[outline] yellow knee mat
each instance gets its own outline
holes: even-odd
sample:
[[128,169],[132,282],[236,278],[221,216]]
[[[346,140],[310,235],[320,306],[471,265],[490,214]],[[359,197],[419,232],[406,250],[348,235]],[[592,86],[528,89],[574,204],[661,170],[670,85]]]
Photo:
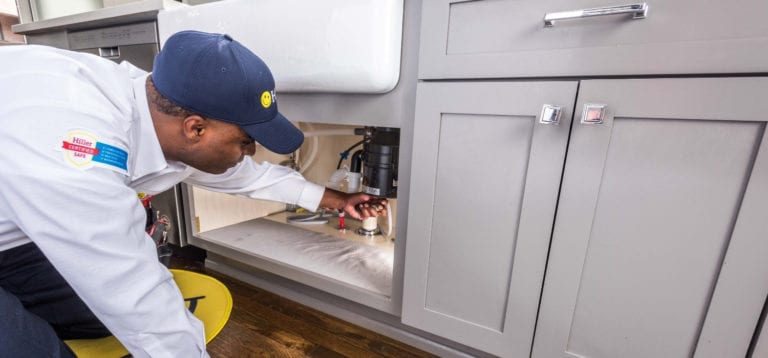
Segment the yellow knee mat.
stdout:
[[[206,343],[211,341],[223,328],[228,320],[232,309],[232,297],[228,289],[219,281],[209,276],[185,270],[170,269],[175,282],[179,287],[187,306],[197,318],[203,322],[206,336]],[[79,358],[117,358],[127,356],[128,352],[114,336],[95,339],[69,340],[65,342]]]

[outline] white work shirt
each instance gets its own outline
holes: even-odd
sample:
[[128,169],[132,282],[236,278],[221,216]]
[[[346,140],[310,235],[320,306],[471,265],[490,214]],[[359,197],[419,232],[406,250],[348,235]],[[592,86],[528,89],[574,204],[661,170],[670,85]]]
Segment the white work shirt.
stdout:
[[164,159],[150,116],[145,91],[146,72],[126,63],[118,65],[96,56],[31,45],[0,47],[0,178],[0,252],[33,241],[95,314],[135,357],[206,357],[204,331],[201,323],[186,308],[169,271],[159,263],[154,242],[144,231],[145,213],[136,193],[157,194],[182,181],[211,190],[256,198],[294,203],[312,210],[317,208],[325,188],[309,182],[291,169],[266,163],[259,164],[248,158],[222,175],[207,174],[178,162],[169,162]]

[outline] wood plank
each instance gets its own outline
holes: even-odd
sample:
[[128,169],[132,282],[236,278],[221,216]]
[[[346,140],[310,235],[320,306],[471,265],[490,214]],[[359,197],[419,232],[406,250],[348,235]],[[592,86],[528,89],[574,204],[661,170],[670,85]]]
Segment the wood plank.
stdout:
[[311,308],[213,271],[206,271],[202,264],[182,259],[174,255],[171,267],[201,272],[216,278],[228,287],[233,297],[233,310],[228,323],[217,337],[209,343],[207,349],[212,358],[248,357],[435,357],[435,356],[380,334],[365,329]]

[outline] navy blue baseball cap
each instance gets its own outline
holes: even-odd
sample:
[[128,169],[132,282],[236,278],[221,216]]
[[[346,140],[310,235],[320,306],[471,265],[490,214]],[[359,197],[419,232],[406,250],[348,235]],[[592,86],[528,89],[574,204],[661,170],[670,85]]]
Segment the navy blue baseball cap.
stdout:
[[193,31],[181,31],[169,37],[155,59],[153,71],[151,75],[156,88],[161,94],[179,106],[203,116],[238,125],[259,144],[276,153],[285,154],[291,153],[300,147],[304,139],[303,133],[278,112],[274,79],[268,67],[258,56],[228,35]]

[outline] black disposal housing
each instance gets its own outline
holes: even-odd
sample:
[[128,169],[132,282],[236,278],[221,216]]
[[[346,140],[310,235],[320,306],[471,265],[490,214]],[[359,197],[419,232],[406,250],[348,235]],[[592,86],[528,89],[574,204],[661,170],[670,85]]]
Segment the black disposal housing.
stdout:
[[376,127],[367,127],[366,130],[370,139],[365,141],[363,148],[362,159],[363,163],[362,178],[362,191],[370,195],[389,198],[396,198],[397,192],[398,164],[400,128]]

